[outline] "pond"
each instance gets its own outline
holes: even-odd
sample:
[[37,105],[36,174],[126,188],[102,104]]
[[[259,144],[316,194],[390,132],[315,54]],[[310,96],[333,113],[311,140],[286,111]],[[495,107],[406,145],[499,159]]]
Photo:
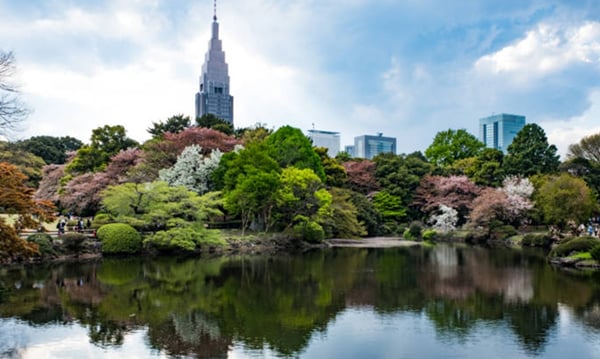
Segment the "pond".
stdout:
[[524,358],[533,357],[556,358],[600,358],[600,277],[594,273],[570,273],[553,268],[546,263],[543,253],[506,249],[437,245],[433,247],[361,248],[335,248],[275,256],[249,256],[188,259],[160,258],[156,259],[108,258],[93,261],[5,268],[0,271],[0,358],[167,358],[172,357],[249,358],[293,357],[306,358]]

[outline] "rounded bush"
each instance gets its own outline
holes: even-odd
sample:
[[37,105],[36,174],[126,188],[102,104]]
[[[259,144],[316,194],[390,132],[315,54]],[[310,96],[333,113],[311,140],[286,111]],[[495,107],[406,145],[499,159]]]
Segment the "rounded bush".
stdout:
[[323,241],[325,237],[324,231],[321,225],[316,222],[308,220],[310,221],[303,221],[293,226],[293,233],[295,238],[298,238],[310,243],[319,243]]
[[27,237],[27,241],[37,244],[39,248],[39,251],[42,257],[47,257],[56,255],[56,252],[52,244],[52,238],[49,234],[43,233],[37,233],[31,235]]
[[438,234],[436,230],[434,229],[427,229],[423,231],[422,236],[424,240],[430,240],[435,238]]
[[600,261],[600,244],[599,244],[595,246],[590,250],[590,254],[593,259],[597,261]]
[[102,244],[102,252],[108,254],[119,254],[136,253],[140,251],[142,242],[140,234],[130,225],[122,223],[112,223],[110,224],[106,224],[100,227],[97,232],[97,236]]
[[417,239],[421,238],[421,234],[423,229],[423,227],[421,223],[417,221],[413,221],[410,225],[408,229],[409,232],[412,238]]
[[598,245],[600,245],[600,239],[593,237],[585,236],[583,237],[574,237],[564,240],[559,244],[552,249],[550,253],[550,257],[564,257],[569,255],[575,252],[587,252]]
[[549,234],[530,234],[525,235],[522,240],[521,244],[523,246],[538,247],[542,247],[546,248],[551,246],[553,239]]
[[61,237],[63,242],[63,246],[67,252],[72,253],[78,253],[82,251],[84,242],[87,238],[85,234],[77,233],[70,232],[65,234]]
[[95,216],[91,224],[91,228],[93,229],[97,229],[106,224],[112,223],[113,221],[110,215],[104,213],[100,213]]

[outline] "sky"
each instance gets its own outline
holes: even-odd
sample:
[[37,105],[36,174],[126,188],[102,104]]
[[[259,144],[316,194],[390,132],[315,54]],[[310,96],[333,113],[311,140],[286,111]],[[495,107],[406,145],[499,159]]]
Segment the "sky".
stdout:
[[[260,123],[274,129],[288,125],[307,131],[311,129],[340,132],[342,146],[352,144],[355,136],[381,134],[397,138],[398,154],[426,150],[438,131],[465,129],[477,137],[479,118],[499,113],[519,114],[542,127],[563,158],[569,145],[600,131],[600,0],[218,0],[217,13],[234,99],[234,127],[250,127]],[[194,95],[198,91],[200,71],[208,48],[213,12],[213,0],[0,0],[0,50],[14,52],[17,64],[15,79],[31,112],[18,137],[23,139],[39,135],[72,136],[88,143],[93,129],[106,125],[124,125],[129,137],[141,142],[150,138],[147,128],[176,114],[194,115]]]

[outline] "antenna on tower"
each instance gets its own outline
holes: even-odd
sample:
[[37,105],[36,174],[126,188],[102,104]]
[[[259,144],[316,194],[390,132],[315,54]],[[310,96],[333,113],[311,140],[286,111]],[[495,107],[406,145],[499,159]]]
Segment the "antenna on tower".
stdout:
[[214,0],[213,3],[213,20],[216,21],[217,21],[216,8],[216,0]]

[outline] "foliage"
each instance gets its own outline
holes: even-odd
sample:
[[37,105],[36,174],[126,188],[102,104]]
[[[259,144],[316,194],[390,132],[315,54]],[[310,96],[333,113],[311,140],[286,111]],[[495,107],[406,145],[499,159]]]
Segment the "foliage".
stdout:
[[423,229],[423,224],[417,221],[413,221],[407,229],[410,238],[415,239],[420,239]]
[[478,185],[496,187],[500,186],[505,175],[505,172],[502,166],[504,155],[502,151],[491,148],[484,148],[478,156],[461,159],[454,162],[450,168],[453,171],[459,174],[463,174]]
[[433,143],[425,150],[425,155],[430,162],[442,167],[446,167],[452,165],[455,161],[479,155],[485,146],[482,142],[479,141],[476,137],[469,133],[464,129],[455,130],[449,129],[449,130],[438,132],[434,138]]
[[488,239],[493,240],[503,240],[513,236],[517,235],[517,230],[511,225],[505,224],[501,224],[497,225],[491,224],[489,230]]
[[153,122],[151,127],[147,129],[147,132],[155,138],[159,138],[163,136],[166,132],[173,133],[178,133],[191,126],[191,122],[189,116],[184,116],[183,114],[179,114],[170,117],[164,122],[161,121],[157,123]]
[[94,129],[91,136],[89,145],[84,145],[78,150],[76,155],[72,162],[67,165],[66,172],[77,174],[75,173],[95,172],[104,170],[112,157],[121,151],[130,148],[137,147],[138,143],[134,140],[127,137],[125,128],[121,125],[110,126],[109,124],[104,126]]
[[332,196],[324,187],[319,177],[310,169],[301,169],[294,167],[287,167],[282,170],[280,179],[281,183],[275,194],[275,205],[273,213],[276,217],[276,222],[282,225],[287,224],[291,224],[297,216],[304,216],[312,220],[318,220],[324,216],[329,216],[331,212],[331,208]]
[[165,231],[159,231],[146,237],[143,242],[146,249],[150,251],[155,251],[163,253],[188,253],[195,252],[197,248],[203,245],[209,245],[218,246],[226,243],[218,235],[215,231],[206,229],[202,226],[175,227]]
[[431,215],[429,221],[433,228],[434,229],[445,233],[456,229],[456,225],[458,221],[458,213],[455,209],[445,205],[440,204],[438,210]]
[[204,115],[196,119],[196,126],[201,127],[210,128],[224,133],[231,136],[234,132],[233,124],[230,123],[218,117],[213,114],[204,114]]
[[241,139],[242,143],[246,146],[252,143],[257,142],[262,142],[274,131],[267,128],[267,125],[262,123],[257,123],[253,126],[248,128],[241,128],[235,130],[236,136]]
[[20,124],[26,119],[29,111],[20,100],[18,87],[11,79],[15,73],[15,60],[13,52],[5,52],[0,50],[0,137],[8,137],[14,131],[18,129]]
[[43,257],[53,257],[57,254],[52,244],[52,238],[49,234],[45,233],[35,233],[27,237],[27,241],[31,243],[35,243],[38,247],[40,255]]
[[42,169],[45,164],[42,158],[39,157],[28,151],[24,150],[14,143],[2,142],[0,140],[0,162],[6,162],[14,165],[24,174],[28,177],[26,184],[31,187],[36,187],[41,179],[42,175]]
[[479,195],[481,189],[465,176],[425,176],[415,194],[414,204],[427,216],[438,209],[441,204],[455,209],[458,213],[458,219],[457,226],[464,224],[472,208],[474,199]]
[[527,124],[519,131],[507,149],[507,154],[504,158],[503,167],[507,174],[519,175],[525,177],[537,174],[547,174],[557,172],[560,162],[556,146],[548,144],[547,138],[543,129],[538,124]]
[[379,183],[375,177],[376,163],[367,159],[359,159],[361,160],[343,162],[343,166],[347,175],[346,184],[348,188],[356,192],[366,195],[379,189]]
[[283,126],[266,138],[267,152],[278,164],[281,168],[294,167],[301,169],[311,169],[323,182],[326,179],[324,169],[318,154],[314,150],[310,141],[299,129],[288,126]]
[[596,207],[593,195],[586,183],[582,179],[574,177],[566,173],[563,173],[558,176],[546,176],[541,179],[541,184],[534,195],[535,205],[541,212],[546,223],[551,224],[555,224],[562,228],[570,221],[574,221],[577,223],[585,223],[589,218],[592,212]]
[[30,258],[39,254],[39,249],[37,244],[28,242],[20,237],[14,227],[5,222],[4,218],[0,217],[0,263],[3,263],[11,261],[17,261]]
[[63,246],[67,251],[69,253],[79,254],[83,249],[83,244],[87,238],[85,234],[79,233],[70,232],[63,235],[61,238],[63,242]]
[[434,229],[427,229],[423,231],[422,236],[423,240],[431,240],[435,239],[438,235],[438,232]]
[[94,218],[91,224],[91,228],[96,230],[102,226],[106,224],[113,223],[114,219],[108,214],[104,213],[98,213]]
[[331,208],[329,215],[325,215],[320,218],[320,222],[327,238],[355,238],[363,236],[367,234],[366,230],[363,224],[358,221],[358,210],[351,200],[352,194],[349,190],[337,188],[331,188],[329,191],[332,197]]
[[324,230],[320,224],[307,218],[303,216],[298,216],[297,221],[294,225],[292,230],[294,238],[302,240],[311,243],[321,243],[324,239]]
[[20,148],[33,154],[43,159],[46,164],[64,164],[67,159],[67,153],[78,150],[84,144],[79,140],[69,136],[60,137],[46,136],[35,136],[28,139],[16,142],[16,145]]
[[149,183],[128,183],[108,187],[103,193],[102,203],[107,213],[111,214],[117,222],[125,222],[143,231],[154,231],[163,230],[188,223],[202,222],[210,216],[222,215],[218,208],[221,203],[218,198],[218,194],[210,193],[200,196],[194,192],[188,190],[182,186],[172,187],[161,180]]
[[216,189],[211,180],[212,174],[217,168],[223,154],[217,149],[211,152],[209,156],[203,156],[201,147],[197,145],[192,145],[185,148],[179,157],[173,167],[159,171],[159,178],[172,186],[183,186],[190,190],[200,194]]
[[106,224],[100,227],[97,231],[97,237],[102,243],[102,252],[106,254],[137,253],[141,248],[142,240],[140,234],[130,225],[123,223],[113,223],[109,224]]
[[386,191],[381,191],[376,193],[373,197],[373,204],[376,209],[381,215],[384,222],[389,223],[396,223],[400,222],[405,218],[406,214],[406,207],[402,203],[400,197],[393,195]]
[[315,147],[314,150],[319,156],[321,160],[321,163],[325,173],[325,184],[328,186],[342,187],[346,182],[347,176],[345,168],[334,158],[329,157],[327,152],[327,148],[321,147]]
[[[415,192],[424,176],[431,173],[435,167],[432,164],[428,163],[420,152],[416,152],[408,155],[380,154],[374,159],[376,163],[376,170],[375,175],[377,182],[381,185],[381,189],[384,189],[392,195],[400,197],[401,201],[406,207],[413,203]],[[409,219],[417,218],[419,213],[416,209],[409,207],[407,213]]]
[[357,219],[365,228],[367,236],[376,236],[383,233],[381,230],[382,217],[373,204],[364,194],[352,191],[350,193],[350,199],[357,211]]
[[596,244],[590,251],[590,254],[593,259],[600,262],[600,244]]
[[524,236],[521,242],[521,246],[538,247],[548,248],[553,244],[553,239],[551,235],[546,233],[547,234],[535,234],[529,233]]
[[596,164],[600,164],[600,133],[598,133],[582,138],[579,143],[569,145],[567,156],[567,159],[581,158],[592,162]]
[[596,246],[600,245],[600,239],[593,237],[585,236],[583,237],[573,237],[567,238],[560,242],[560,243],[553,247],[549,254],[550,258],[557,257],[563,257],[568,256],[575,252],[587,252]]
[[176,162],[178,157],[186,147],[193,145],[198,145],[202,150],[202,155],[206,156],[217,149],[223,153],[231,152],[240,142],[233,137],[213,129],[198,127],[191,127],[177,133],[166,133],[160,138],[155,138],[147,142],[142,146],[144,150],[141,163],[134,170],[148,182],[157,178],[160,169],[172,167]]
[[562,162],[558,169],[562,172],[566,172],[576,177],[582,178],[593,191],[596,195],[600,195],[600,163],[580,157],[574,157]]

